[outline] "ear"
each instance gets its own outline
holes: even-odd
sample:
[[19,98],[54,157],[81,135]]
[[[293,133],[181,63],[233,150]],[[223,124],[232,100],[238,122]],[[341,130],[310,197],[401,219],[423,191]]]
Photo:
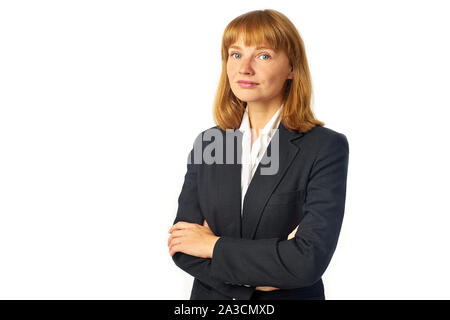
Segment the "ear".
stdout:
[[287,77],[287,79],[293,79],[293,75],[294,75],[293,71],[293,67],[291,67],[291,71],[289,73]]

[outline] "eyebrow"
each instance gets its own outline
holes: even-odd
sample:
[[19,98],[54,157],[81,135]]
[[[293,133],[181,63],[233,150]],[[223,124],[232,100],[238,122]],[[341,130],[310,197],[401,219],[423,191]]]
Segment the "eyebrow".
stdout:
[[[255,49],[257,50],[264,49],[268,49],[274,51],[274,49],[268,47],[260,46]],[[237,49],[242,49],[240,48],[242,47],[233,45],[228,48],[230,49],[234,48]]]

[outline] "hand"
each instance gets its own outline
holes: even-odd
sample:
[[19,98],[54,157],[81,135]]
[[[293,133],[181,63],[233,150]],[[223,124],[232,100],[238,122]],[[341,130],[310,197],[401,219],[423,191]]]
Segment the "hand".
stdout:
[[[260,287],[256,287],[255,290],[264,291],[268,291],[279,290],[279,288],[267,286],[258,286]],[[298,226],[289,234],[288,239],[289,240],[293,238],[294,238],[299,226]]]
[[216,241],[220,238],[214,234],[205,220],[204,219],[203,226],[195,223],[190,223],[182,221],[175,223],[169,230],[170,236],[168,240],[169,253],[172,257],[177,252],[182,252],[186,254],[202,258],[211,258]]
[[255,288],[255,290],[262,291],[269,291],[280,290],[279,288],[267,286],[259,286]]

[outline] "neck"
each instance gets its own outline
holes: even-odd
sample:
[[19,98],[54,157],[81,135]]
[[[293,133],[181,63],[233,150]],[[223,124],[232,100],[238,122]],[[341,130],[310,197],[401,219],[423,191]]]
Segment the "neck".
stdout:
[[269,102],[247,102],[247,107],[251,129],[256,130],[257,133],[265,127],[265,126],[277,111],[280,107],[282,103],[282,99],[276,99]]

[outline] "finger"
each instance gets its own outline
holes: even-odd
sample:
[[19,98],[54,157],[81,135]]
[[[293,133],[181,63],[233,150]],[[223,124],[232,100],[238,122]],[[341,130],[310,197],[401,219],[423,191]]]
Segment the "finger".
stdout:
[[191,223],[186,222],[182,221],[180,221],[175,224],[169,229],[169,233],[173,232],[173,230],[180,229],[184,229],[192,227],[193,224]]
[[268,286],[259,286],[255,288],[256,290],[263,291],[270,291],[279,290],[279,288]]
[[172,233],[173,231],[181,228],[181,226],[180,222],[175,223],[177,224],[172,225],[170,229],[169,228],[169,233]]
[[177,243],[173,245],[169,248],[169,252],[172,257],[176,252],[181,252],[182,250],[181,243]]
[[176,223],[169,229],[169,233],[173,232],[175,230],[183,228],[184,225],[185,227],[186,222],[180,221]]
[[180,231],[173,232],[171,236],[169,236],[168,242],[168,246],[170,247],[175,238],[178,242],[182,240],[181,238],[184,236],[183,230],[178,230]]
[[179,245],[183,242],[179,239],[174,239],[172,238],[169,245],[169,249],[170,249],[174,246]]
[[178,230],[174,230],[171,234],[171,237],[174,238],[180,237],[187,234],[188,231],[184,229],[176,229]]

